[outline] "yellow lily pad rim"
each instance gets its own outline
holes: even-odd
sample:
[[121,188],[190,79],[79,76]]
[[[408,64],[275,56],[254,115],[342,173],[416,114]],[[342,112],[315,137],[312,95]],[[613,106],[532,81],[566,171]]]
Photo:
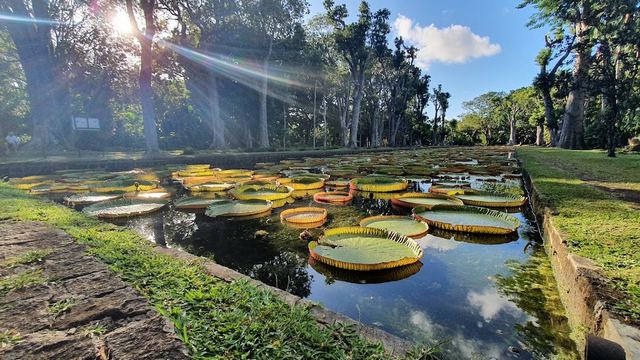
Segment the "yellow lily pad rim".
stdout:
[[281,221],[289,223],[300,224],[317,223],[326,221],[328,214],[327,210],[323,208],[317,207],[302,207],[298,208],[294,208],[285,210],[280,213],[280,217]]
[[[309,243],[308,247],[312,258],[318,261],[334,267],[350,270],[361,271],[369,271],[389,269],[406,265],[412,264],[420,260],[424,255],[423,250],[416,241],[406,236],[384,230],[374,228],[358,227],[341,227],[325,230],[324,235],[319,241],[313,241]],[[385,262],[374,264],[367,264],[347,262],[334,259],[318,254],[315,250],[317,246],[322,244],[327,237],[344,234],[361,235],[385,238],[399,243],[409,248],[415,256],[407,257],[394,261]]]
[[[415,218],[426,223],[431,226],[446,230],[462,232],[486,234],[506,235],[514,233],[520,225],[520,221],[516,218],[506,213],[496,210],[473,206],[437,205],[430,209],[421,206],[413,208],[412,213]],[[437,211],[468,212],[490,216],[503,220],[511,224],[511,227],[503,227],[483,225],[454,224],[442,221],[431,219],[425,216],[421,216],[420,213],[427,213]]]

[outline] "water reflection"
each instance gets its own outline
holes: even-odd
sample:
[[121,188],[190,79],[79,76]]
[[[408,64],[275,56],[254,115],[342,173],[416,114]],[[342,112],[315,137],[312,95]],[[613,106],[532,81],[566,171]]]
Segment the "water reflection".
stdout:
[[284,290],[301,297],[308,297],[311,292],[311,276],[306,270],[306,260],[294,253],[288,252],[283,252],[272,259],[261,264],[255,264],[249,273],[251,277]]
[[539,359],[548,358],[554,355],[559,358],[568,359],[575,357],[575,344],[569,335],[570,331],[567,318],[563,314],[562,305],[557,291],[550,263],[543,250],[537,245],[531,248],[531,255],[526,262],[509,261],[505,264],[512,270],[509,275],[500,275],[496,277],[496,285],[500,293],[507,297],[514,305],[529,315],[529,319],[525,322],[514,325],[517,337],[534,356]]
[[337,281],[342,281],[360,284],[372,284],[390,282],[405,279],[419,272],[423,265],[420,261],[415,263],[392,269],[376,271],[356,271],[341,269],[329,266],[309,258],[309,265],[317,272],[325,276],[325,282],[329,285]]

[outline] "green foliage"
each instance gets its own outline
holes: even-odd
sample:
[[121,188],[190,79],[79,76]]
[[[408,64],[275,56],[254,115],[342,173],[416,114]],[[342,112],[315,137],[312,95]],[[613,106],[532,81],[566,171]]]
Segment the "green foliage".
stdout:
[[17,274],[6,276],[0,279],[0,298],[6,295],[10,291],[16,289],[20,289],[26,287],[37,285],[45,284],[47,280],[43,276],[41,270],[25,270]]
[[54,251],[50,249],[34,249],[36,250],[31,250],[23,254],[14,257],[10,257],[0,261],[0,267],[15,267],[19,265],[26,265],[44,261],[42,260]]
[[101,335],[105,333],[107,330],[103,325],[97,324],[93,324],[91,325],[86,325],[80,328],[80,333],[87,337],[93,338]]
[[72,298],[67,298],[69,299],[64,299],[51,304],[47,307],[47,311],[51,314],[54,319],[69,311],[76,303],[76,300]]
[[5,331],[0,331],[0,347],[12,346],[13,345],[19,342],[22,338],[18,333],[12,330],[3,330]]

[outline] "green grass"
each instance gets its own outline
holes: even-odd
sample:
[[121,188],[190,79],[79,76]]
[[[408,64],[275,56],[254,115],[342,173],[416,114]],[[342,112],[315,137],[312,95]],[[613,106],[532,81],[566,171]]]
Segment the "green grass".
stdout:
[[6,295],[11,290],[24,288],[30,286],[44,284],[46,283],[46,279],[43,276],[41,270],[36,270],[30,269],[18,273],[0,278],[0,298]]
[[93,338],[104,334],[107,330],[103,325],[97,324],[90,324],[92,325],[87,325],[80,328],[80,333],[87,337]]
[[[381,359],[389,357],[381,345],[368,342],[350,327],[339,325],[320,328],[315,319],[306,308],[299,306],[289,306],[274,294],[256,288],[245,281],[226,283],[208,275],[199,263],[189,263],[153,251],[152,245],[133,231],[89,218],[80,212],[40,199],[29,196],[4,184],[0,184],[0,205],[4,218],[29,221],[42,221],[65,231],[77,241],[88,246],[89,251],[106,264],[125,281],[142,294],[154,306],[174,323],[178,336],[189,348],[193,357],[197,359],[225,359],[240,358],[263,359],[300,358],[331,359]],[[427,354],[423,358],[435,358],[431,352],[416,348],[409,358]]]
[[49,305],[47,311],[54,317],[52,318],[57,318],[63,314],[67,312],[76,304],[76,300],[72,298],[67,298],[69,299],[64,299]]
[[605,276],[612,280],[611,285],[624,294],[624,298],[613,305],[613,310],[623,316],[640,322],[640,254],[637,250],[640,239],[640,211],[634,203],[624,200],[613,193],[600,190],[593,185],[631,190],[640,190],[640,156],[629,154],[622,154],[613,159],[598,151],[571,151],[556,149],[543,149],[528,147],[518,149],[517,154],[541,195],[541,200],[554,211],[553,219],[555,224],[563,234],[571,251],[592,260],[603,269]]
[[17,343],[22,339],[20,335],[14,331],[10,330],[0,331],[0,347],[11,346]]
[[7,258],[0,262],[0,267],[15,267],[19,265],[26,265],[36,263],[43,261],[45,257],[51,254],[54,251],[50,249],[34,249],[36,250],[31,250],[23,254],[16,256]]

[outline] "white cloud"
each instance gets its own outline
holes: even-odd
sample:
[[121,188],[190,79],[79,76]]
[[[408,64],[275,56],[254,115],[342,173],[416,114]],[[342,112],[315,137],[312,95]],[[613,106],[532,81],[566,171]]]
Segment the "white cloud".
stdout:
[[460,245],[453,239],[446,239],[428,234],[418,241],[422,243],[425,248],[430,248],[438,250],[444,252],[455,249]]
[[428,337],[433,337],[434,333],[436,329],[436,326],[430,318],[424,312],[420,311],[410,311],[410,323],[417,327],[426,333]]
[[502,296],[493,288],[486,288],[480,293],[471,290],[467,295],[467,299],[472,307],[477,308],[485,321],[489,322],[493,319],[502,311],[503,311],[517,315],[521,315],[521,310],[512,302]]
[[438,28],[432,24],[428,26],[422,26],[406,16],[400,15],[394,22],[395,33],[399,36],[403,37],[407,43],[414,45],[419,49],[416,61],[418,66],[428,68],[430,64],[435,62],[450,63],[464,63],[471,59],[492,56],[497,54],[502,50],[499,44],[491,43],[489,36],[480,36],[473,33],[469,27],[461,25],[453,25],[443,28]]

